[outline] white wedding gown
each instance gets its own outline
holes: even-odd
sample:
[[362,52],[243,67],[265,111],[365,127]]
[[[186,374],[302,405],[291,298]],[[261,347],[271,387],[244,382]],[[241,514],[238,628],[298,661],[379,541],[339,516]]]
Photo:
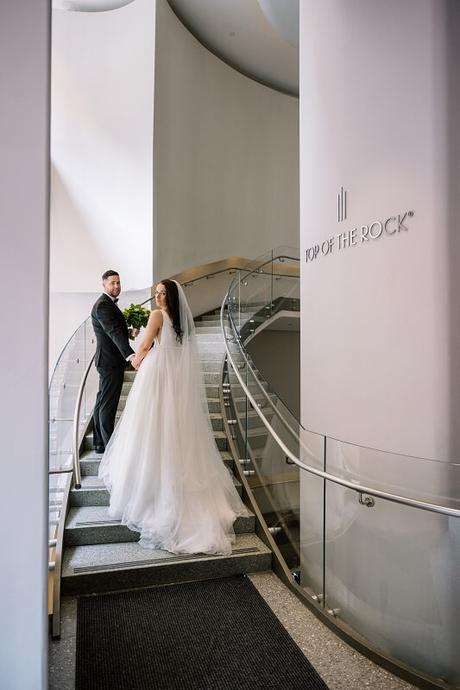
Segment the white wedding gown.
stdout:
[[102,458],[99,473],[110,492],[110,515],[141,534],[140,546],[162,549],[175,553],[200,553],[229,554],[235,538],[233,528],[236,517],[248,514],[216,447],[210,424],[199,365],[193,321],[187,305],[189,332],[184,328],[183,346],[177,341],[170,317],[163,310],[163,325],[159,338],[142,362],[127,400],[124,411]]

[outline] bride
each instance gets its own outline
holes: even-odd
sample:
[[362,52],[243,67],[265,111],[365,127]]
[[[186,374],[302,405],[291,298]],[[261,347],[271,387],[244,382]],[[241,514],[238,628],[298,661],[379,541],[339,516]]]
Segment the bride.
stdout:
[[133,530],[140,532],[140,546],[162,549],[175,553],[204,553],[229,554],[234,540],[233,523],[237,517],[248,513],[235,488],[230,474],[223,464],[212,433],[202,381],[193,318],[182,287],[175,281],[165,280],[157,285],[155,299],[158,307],[150,315],[143,340],[132,362],[138,372],[127,400],[125,409],[102,458],[99,473],[111,494],[109,513]]

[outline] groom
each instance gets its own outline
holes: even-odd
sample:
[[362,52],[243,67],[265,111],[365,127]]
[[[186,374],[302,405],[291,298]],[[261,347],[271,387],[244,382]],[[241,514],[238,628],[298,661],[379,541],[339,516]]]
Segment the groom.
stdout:
[[99,374],[99,389],[97,395],[93,419],[93,432],[94,446],[96,453],[103,453],[113,431],[116,413],[123,383],[124,371],[135,354],[129,343],[129,332],[124,316],[116,304],[121,291],[120,275],[115,271],[109,270],[102,275],[103,293],[93,306],[91,314],[92,322],[97,342],[95,358],[95,365]]

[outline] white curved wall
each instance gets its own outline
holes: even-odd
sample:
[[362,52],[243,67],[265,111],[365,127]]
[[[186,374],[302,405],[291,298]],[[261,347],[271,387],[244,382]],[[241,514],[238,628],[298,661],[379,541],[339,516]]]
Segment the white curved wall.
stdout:
[[108,267],[120,271],[124,290],[136,290],[150,287],[153,279],[152,193],[153,177],[153,100],[155,7],[151,0],[137,0],[128,6],[113,11],[96,13],[52,11],[51,156],[50,331],[49,361],[51,370],[66,341],[88,314],[101,286],[101,275]]
[[298,100],[265,87],[243,76],[228,66],[203,47],[178,20],[165,0],[157,1],[156,33],[154,164],[154,250],[156,278],[174,274],[189,267],[230,256],[255,257],[275,245],[298,245]]
[[[458,110],[460,97],[457,77],[460,57],[455,31],[458,24],[458,4],[447,0],[357,1],[345,10],[341,1],[329,0],[319,5],[309,4],[303,15],[301,58],[302,85],[301,100],[301,243],[303,251],[332,237],[336,237],[332,253],[302,264],[302,295],[305,314],[302,333],[303,421],[306,427],[347,441],[398,452],[442,459],[458,459],[460,448],[458,413],[460,409],[460,377],[458,371],[460,304],[458,217],[460,211]],[[416,214],[405,219],[408,229],[361,244],[360,226],[411,210]],[[348,192],[348,218],[337,223],[337,194],[342,185]],[[339,251],[337,234],[358,227],[356,246]]]
[[126,7],[108,12],[95,13],[54,11],[52,38],[52,106],[51,145],[52,165],[51,198],[51,291],[84,291],[98,290],[102,271],[115,266],[124,277],[126,288],[144,288],[152,283],[152,198],[154,5],[148,0],[137,0]]

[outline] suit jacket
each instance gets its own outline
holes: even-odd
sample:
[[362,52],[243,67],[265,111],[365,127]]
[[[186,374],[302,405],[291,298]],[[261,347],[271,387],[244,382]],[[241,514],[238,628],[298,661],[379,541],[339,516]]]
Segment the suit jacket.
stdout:
[[91,314],[92,322],[97,342],[95,358],[95,363],[96,367],[125,367],[129,364],[125,359],[134,352],[129,343],[129,335],[126,321],[121,311],[109,296],[103,293],[93,306]]

